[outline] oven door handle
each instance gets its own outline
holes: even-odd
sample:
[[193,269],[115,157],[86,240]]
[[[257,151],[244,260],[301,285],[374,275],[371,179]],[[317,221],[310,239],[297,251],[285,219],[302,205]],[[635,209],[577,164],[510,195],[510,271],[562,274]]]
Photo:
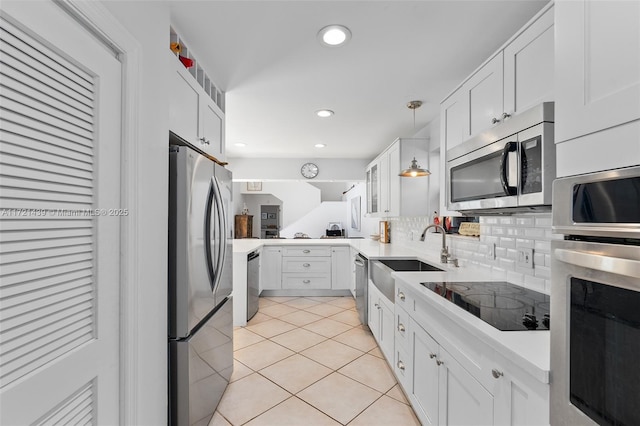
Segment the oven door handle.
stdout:
[[627,276],[635,278],[640,278],[640,261],[586,253],[572,250],[562,249],[556,249],[555,254],[556,258],[561,261],[569,264],[614,274]]

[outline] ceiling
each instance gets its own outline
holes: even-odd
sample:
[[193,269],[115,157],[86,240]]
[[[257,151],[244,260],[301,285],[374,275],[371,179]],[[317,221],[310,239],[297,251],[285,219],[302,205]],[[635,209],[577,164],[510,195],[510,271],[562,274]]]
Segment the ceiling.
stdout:
[[[228,157],[267,158],[347,158],[372,159],[397,137],[410,137],[438,116],[440,102],[467,76],[495,51],[546,4],[548,0],[342,1],[201,1],[174,0],[170,2],[172,23],[218,86],[226,91],[226,136]],[[316,40],[317,31],[329,24],[346,25],[352,32],[352,39],[342,47],[324,47]],[[416,111],[414,127],[412,111],[405,106],[410,100],[421,100],[424,105]],[[336,115],[324,119],[317,117],[315,111],[324,108],[333,110]],[[316,143],[327,144],[324,149],[313,148]],[[234,145],[240,142],[247,145],[243,149]]]

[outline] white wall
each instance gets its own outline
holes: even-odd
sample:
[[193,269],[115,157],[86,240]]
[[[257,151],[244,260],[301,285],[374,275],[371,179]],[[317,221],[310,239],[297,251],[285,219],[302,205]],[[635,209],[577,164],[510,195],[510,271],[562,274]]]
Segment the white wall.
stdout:
[[280,181],[292,180],[307,181],[300,173],[301,166],[305,163],[312,162],[318,166],[319,170],[318,176],[312,180],[316,182],[329,181],[363,181],[365,177],[365,170],[368,160],[348,159],[299,159],[277,158],[262,159],[258,158],[228,158],[228,167],[233,173],[234,181],[244,180],[255,181],[267,181],[271,180]]
[[[346,215],[345,230],[348,237],[357,237],[361,236],[366,238],[370,238],[370,235],[378,233],[379,219],[365,216],[367,203],[366,192],[366,184],[361,182],[354,183],[355,187],[345,194],[345,205]],[[352,199],[356,197],[360,197],[361,213],[361,226],[359,231],[351,227],[351,217]]]
[[152,425],[167,424],[167,259],[168,139],[168,95],[165,89],[168,79],[169,11],[167,3],[158,2],[103,1],[102,3],[139,43],[141,57],[139,75],[139,116],[129,118],[137,123],[139,131],[137,142],[139,151],[146,160],[134,178],[140,198],[135,206],[124,206],[135,210],[139,216],[146,218],[138,229],[133,230],[139,248],[136,260],[140,271],[144,271],[134,284],[139,297],[136,302],[139,314],[135,332],[140,336],[135,355],[137,360],[138,392],[134,395],[128,395],[130,405],[136,411],[134,423],[138,425]]
[[307,214],[282,229],[280,233],[281,237],[289,238],[293,238],[295,233],[300,232],[305,233],[312,238],[319,238],[324,235],[329,222],[340,222],[344,225],[346,222],[346,215],[345,202],[341,201],[329,201],[323,202]]

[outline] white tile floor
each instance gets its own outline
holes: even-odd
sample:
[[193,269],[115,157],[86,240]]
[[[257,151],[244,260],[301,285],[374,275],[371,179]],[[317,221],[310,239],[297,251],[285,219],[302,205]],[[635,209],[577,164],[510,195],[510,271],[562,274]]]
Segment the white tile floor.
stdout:
[[260,310],[247,326],[234,329],[234,372],[228,387],[209,426],[267,425],[272,426],[297,425],[382,425],[407,426],[420,425],[368,328],[361,326],[351,297],[265,297],[260,299]]

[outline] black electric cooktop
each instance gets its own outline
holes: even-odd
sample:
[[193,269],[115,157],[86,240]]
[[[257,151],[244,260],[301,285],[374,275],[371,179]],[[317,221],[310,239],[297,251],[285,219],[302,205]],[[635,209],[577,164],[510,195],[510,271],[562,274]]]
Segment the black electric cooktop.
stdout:
[[492,282],[421,282],[422,285],[469,312],[496,328],[502,331],[533,330],[549,330],[549,320],[550,300],[548,295],[521,287],[505,282]]

